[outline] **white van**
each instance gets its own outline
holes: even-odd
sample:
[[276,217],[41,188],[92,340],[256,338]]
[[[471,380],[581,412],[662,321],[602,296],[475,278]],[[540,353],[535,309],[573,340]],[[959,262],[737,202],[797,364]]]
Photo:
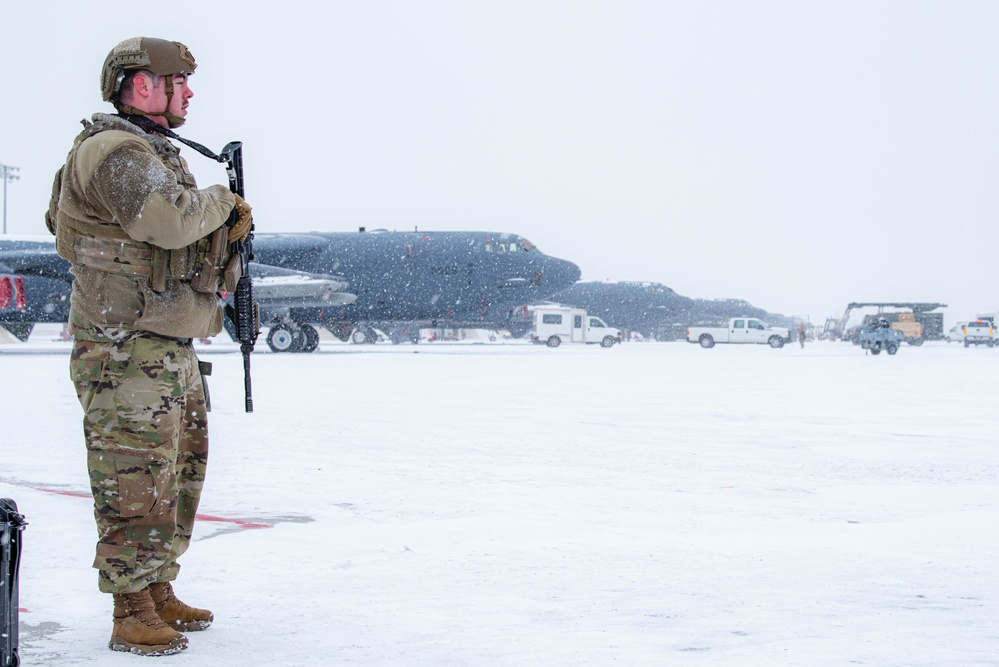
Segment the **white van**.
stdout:
[[535,343],[543,343],[551,347],[557,347],[563,342],[570,343],[599,344],[603,347],[608,348],[621,341],[622,335],[618,329],[610,327],[598,317],[588,315],[584,309],[555,305],[533,307],[531,340]]

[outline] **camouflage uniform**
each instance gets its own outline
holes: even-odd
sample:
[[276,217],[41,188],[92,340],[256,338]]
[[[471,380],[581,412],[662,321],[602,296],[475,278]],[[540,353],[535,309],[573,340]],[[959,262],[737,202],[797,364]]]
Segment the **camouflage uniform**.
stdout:
[[228,220],[236,199],[221,185],[199,190],[179,151],[162,136],[150,134],[120,118],[95,113],[93,124],[86,123],[55,183],[46,222],[56,236],[58,253],[71,261],[74,276],[70,330],[75,339],[69,367],[83,410],[87,457],[99,538],[94,565],[99,571],[99,590],[108,593],[134,593],[153,583],[174,581],[179,570],[177,559],[188,549],[205,476],[208,450],[206,391],[191,339],[216,335],[221,329],[221,311],[214,289],[196,289],[191,282],[200,272],[211,234]]
[[87,443],[87,458],[99,537],[94,565],[99,571],[99,590],[108,593],[136,592],[151,583],[174,581],[180,568],[176,561],[188,548],[205,477],[208,449],[206,400],[199,365],[191,344],[136,332],[76,326],[70,373],[84,411],[84,430]]

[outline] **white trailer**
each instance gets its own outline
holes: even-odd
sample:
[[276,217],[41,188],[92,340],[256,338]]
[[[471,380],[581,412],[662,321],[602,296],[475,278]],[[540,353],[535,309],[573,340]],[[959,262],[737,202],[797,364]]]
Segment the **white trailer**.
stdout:
[[597,317],[588,315],[585,309],[556,305],[533,307],[531,340],[535,343],[543,343],[551,347],[557,347],[563,343],[599,344],[603,347],[608,348],[621,341],[621,333],[618,329],[610,327]]

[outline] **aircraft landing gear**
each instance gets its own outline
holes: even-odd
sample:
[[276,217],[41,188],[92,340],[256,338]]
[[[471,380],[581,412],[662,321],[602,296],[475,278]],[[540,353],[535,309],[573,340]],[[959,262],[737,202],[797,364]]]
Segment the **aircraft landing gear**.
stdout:
[[271,327],[267,337],[267,343],[271,350],[276,353],[289,352],[296,351],[301,348],[301,338],[297,331],[287,324],[283,323],[278,323]]
[[301,326],[301,330],[303,337],[303,343],[301,351],[308,353],[315,351],[318,347],[320,339],[317,329],[311,325],[306,324]]
[[363,326],[354,330],[351,335],[351,342],[355,344],[372,344],[377,342],[378,338],[377,332],[371,326]]
[[267,344],[274,353],[290,352],[294,353],[305,352],[314,352],[318,347],[320,338],[317,330],[309,324],[300,325],[292,321],[283,321],[272,325],[267,337]]

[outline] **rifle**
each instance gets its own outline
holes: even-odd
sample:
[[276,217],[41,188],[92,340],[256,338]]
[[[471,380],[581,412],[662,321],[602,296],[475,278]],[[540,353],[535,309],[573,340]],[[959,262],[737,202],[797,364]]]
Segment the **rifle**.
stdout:
[[[251,227],[246,239],[230,244],[230,253],[239,257],[239,275],[231,304],[222,298],[225,313],[235,330],[243,358],[244,374],[245,412],[253,412],[250,370],[250,356],[259,333],[259,306],[253,301],[249,264],[253,259],[252,243],[254,227],[251,221]],[[118,113],[120,117],[150,132],[155,132],[177,140],[191,147],[201,154],[220,163],[225,163],[231,191],[244,197],[242,158],[242,141],[228,142],[219,156],[200,143],[186,139],[140,115]],[[232,285],[228,275],[231,262],[226,265],[226,285]]]
[[[245,239],[231,243],[231,253],[239,256],[240,273],[231,304],[227,301],[224,308],[226,314],[234,328],[243,358],[245,401],[245,412],[249,413],[253,411],[250,370],[250,356],[259,333],[259,308],[253,299],[249,264],[253,259],[252,243],[254,227],[251,223],[250,231]],[[220,162],[225,162],[231,191],[243,198],[244,192],[242,158],[242,142],[235,141],[227,144],[218,157]]]

